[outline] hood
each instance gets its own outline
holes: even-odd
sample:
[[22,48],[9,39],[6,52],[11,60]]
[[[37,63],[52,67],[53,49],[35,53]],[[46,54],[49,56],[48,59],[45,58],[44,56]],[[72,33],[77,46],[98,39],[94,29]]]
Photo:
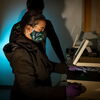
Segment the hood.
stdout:
[[[20,37],[17,41],[16,39],[16,42],[7,43],[3,48],[4,53],[8,60],[9,61],[11,61],[13,54],[16,49],[22,47],[20,48],[24,48],[28,50],[29,51],[33,51],[33,48],[31,44],[32,44],[31,41],[28,40],[21,37],[21,39]],[[35,47],[35,46],[34,45],[34,47]]]
[[25,49],[30,52],[33,52],[35,49],[35,52],[38,48],[41,52],[42,51],[44,50],[42,44],[40,43],[36,43],[31,40],[30,40],[23,36],[19,37],[16,41],[16,42],[9,43],[4,46],[3,50],[5,55],[9,61],[10,61],[13,55],[14,52],[17,48],[21,48],[20,47]]
[[7,44],[3,47],[3,49],[4,53],[8,60],[9,62],[11,60],[13,53],[15,50],[16,49],[19,47],[17,44],[13,43],[9,43]]

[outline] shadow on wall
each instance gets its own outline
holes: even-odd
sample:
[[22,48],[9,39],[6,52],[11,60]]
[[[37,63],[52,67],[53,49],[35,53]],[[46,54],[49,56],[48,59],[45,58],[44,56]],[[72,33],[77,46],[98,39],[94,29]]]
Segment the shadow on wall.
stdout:
[[71,47],[73,42],[72,37],[71,38],[70,33],[65,25],[65,20],[62,16],[62,14],[64,10],[66,5],[65,6],[65,1],[67,0],[48,0],[50,1],[44,0],[45,2],[45,8],[44,13],[47,17],[47,18],[51,20],[51,21],[54,26],[56,32],[61,44],[64,52],[66,52],[64,50],[67,48]]
[[[65,53],[65,49],[68,48],[70,48],[72,46],[73,40],[70,34],[70,33],[65,25],[65,21],[68,19],[64,19],[62,16],[62,14],[64,10],[66,5],[65,6],[65,1],[67,0],[47,0],[49,1],[45,0],[44,1],[45,8],[43,12],[44,12],[44,14],[48,20],[49,19],[52,23],[59,39],[63,50]],[[27,9],[23,9],[20,14],[18,18],[20,20],[24,14],[26,10]]]
[[[65,4],[65,0],[44,0],[44,2],[45,8],[43,12],[47,19],[49,19],[52,23],[53,25],[59,40],[63,51],[64,55],[66,54],[66,48],[70,48],[72,46],[73,40],[70,34],[70,33],[65,25],[65,21],[68,19],[65,20],[62,16],[63,10],[64,12]],[[48,57],[54,61],[60,62],[59,61],[59,60],[56,55],[49,41],[47,39],[47,46],[46,44],[47,48],[46,46],[47,49],[46,49]],[[20,20],[25,12],[27,10],[23,9],[22,12],[21,10],[18,18]]]
[[[73,40],[70,34],[70,33],[65,25],[66,23],[65,21],[68,19],[64,19],[62,16],[62,14],[65,8],[65,1],[67,0],[49,0],[51,1],[44,0],[44,2],[45,8],[43,12],[47,19],[49,19],[52,23],[54,27],[55,30],[60,42],[64,55],[66,54],[66,48],[70,48],[72,46]],[[52,47],[48,41],[47,39],[47,53],[48,57],[54,61],[58,61],[59,63],[59,60],[56,55],[53,49],[52,48]],[[23,9],[22,12],[21,10],[18,18],[19,21],[21,19],[24,14],[26,10],[27,9]]]
[[[66,0],[44,0],[45,5],[44,14],[48,20],[49,19],[52,23],[53,25],[59,40],[63,51],[64,55],[66,55],[66,48],[70,48],[72,46],[73,40],[71,36],[69,31],[65,25],[66,23],[65,21],[68,19],[64,19],[62,16],[62,14],[65,8],[65,2]],[[51,60],[59,62],[59,59],[58,61],[57,57],[54,52],[52,48],[52,47],[48,41],[47,42],[47,54]]]

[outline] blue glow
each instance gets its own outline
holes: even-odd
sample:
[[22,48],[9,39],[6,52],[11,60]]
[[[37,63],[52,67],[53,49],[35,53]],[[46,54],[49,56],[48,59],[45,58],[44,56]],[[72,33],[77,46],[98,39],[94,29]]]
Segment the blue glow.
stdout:
[[7,27],[5,27],[2,31],[2,33],[4,33],[2,36],[1,40],[0,41],[0,85],[11,85],[13,80],[13,76],[11,68],[9,63],[4,54],[3,49],[4,45],[8,43],[10,31],[11,26]]
[[17,9],[15,13],[15,9],[14,12],[12,8],[11,12],[5,12],[5,16],[4,17],[2,21],[1,19],[1,24],[3,25],[0,25],[1,30],[0,31],[0,85],[12,85],[13,83],[14,75],[13,75],[11,67],[9,62],[4,54],[3,49],[4,45],[8,43],[9,42],[9,38],[12,26],[20,20],[24,14],[26,10],[25,9],[21,11],[21,14],[19,10],[19,15]]
[[12,70],[10,66],[9,62],[4,54],[3,49],[4,45],[8,43],[9,41],[9,36],[11,31],[11,27],[12,29],[13,24],[17,22],[17,20],[13,19],[14,20],[9,20],[8,16],[9,17],[8,15],[7,19],[6,17],[2,24],[2,28],[3,27],[1,31],[0,38],[0,85],[12,85],[14,77],[12,71]]

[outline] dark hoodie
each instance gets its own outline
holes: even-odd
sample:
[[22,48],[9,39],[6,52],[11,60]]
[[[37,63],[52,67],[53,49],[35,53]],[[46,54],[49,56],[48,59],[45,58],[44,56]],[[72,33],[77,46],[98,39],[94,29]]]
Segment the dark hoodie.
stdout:
[[28,100],[66,100],[66,90],[65,92],[66,87],[62,87],[58,86],[54,87],[51,86],[51,81],[50,76],[51,72],[55,72],[62,73],[62,74],[68,72],[65,70],[67,70],[66,66],[63,64],[57,64],[50,61],[46,55],[43,50],[42,45],[41,43],[35,43],[31,40],[27,39],[24,35],[20,35],[16,40],[16,41],[9,43],[6,46],[5,44],[4,50],[5,54],[8,59],[10,63],[15,76],[15,78],[14,85],[12,90],[11,95],[12,100],[21,100],[19,99]]

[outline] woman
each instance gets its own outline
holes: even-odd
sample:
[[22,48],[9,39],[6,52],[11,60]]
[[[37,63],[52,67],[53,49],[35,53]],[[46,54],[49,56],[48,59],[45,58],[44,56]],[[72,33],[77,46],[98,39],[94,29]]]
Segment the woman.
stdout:
[[4,51],[10,63],[15,76],[15,79],[11,94],[11,100],[22,100],[20,99],[27,100],[66,100],[67,97],[74,97],[80,95],[83,91],[82,92],[83,86],[80,84],[72,83],[67,86],[60,86],[58,85],[54,87],[52,87],[51,80],[50,76],[52,72],[55,72],[63,74],[63,73],[67,73],[67,69],[65,65],[63,64],[57,64],[50,61],[46,55],[45,50],[45,41],[47,34],[45,30],[47,24],[44,16],[43,15],[33,16],[30,15],[29,12],[27,12],[22,19],[18,28],[20,28],[20,31],[14,31],[19,35],[13,40],[15,41],[11,42],[4,47]]
[[[47,34],[48,39],[49,39],[54,50],[57,56],[61,63],[66,63],[65,57],[64,57],[62,49],[59,41],[55,31],[53,25],[50,20],[47,20],[46,18],[46,26],[45,30]],[[25,13],[29,12],[27,13],[31,15],[37,16],[41,14],[43,14],[44,6],[45,8],[44,1],[42,0],[27,0],[26,4],[27,8],[27,12]],[[20,30],[21,30],[19,26],[20,26],[20,22],[18,22],[18,23],[14,25],[11,31],[10,37],[9,41],[12,42],[18,37],[18,34],[20,34]]]

